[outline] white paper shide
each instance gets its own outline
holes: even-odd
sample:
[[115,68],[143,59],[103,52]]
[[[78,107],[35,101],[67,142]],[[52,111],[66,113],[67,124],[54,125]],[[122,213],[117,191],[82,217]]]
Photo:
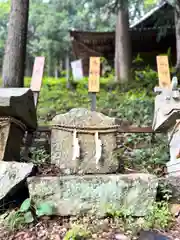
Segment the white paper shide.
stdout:
[[83,60],[80,60],[82,59],[71,62],[71,65],[73,77],[74,80],[77,81],[81,80],[83,77],[82,61]]

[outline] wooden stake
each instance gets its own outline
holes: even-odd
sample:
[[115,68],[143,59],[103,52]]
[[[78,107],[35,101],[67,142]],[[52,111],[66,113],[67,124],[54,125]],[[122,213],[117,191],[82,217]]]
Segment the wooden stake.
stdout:
[[89,75],[88,88],[88,90],[91,94],[91,111],[96,111],[96,93],[99,92],[100,88],[100,81],[99,83],[100,77],[100,57],[90,57]]

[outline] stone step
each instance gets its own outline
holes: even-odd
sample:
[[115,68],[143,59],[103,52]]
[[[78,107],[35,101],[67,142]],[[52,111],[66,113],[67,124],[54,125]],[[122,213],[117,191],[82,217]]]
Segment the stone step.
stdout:
[[53,205],[55,208],[55,214],[64,216],[85,214],[90,213],[103,217],[110,209],[114,209],[117,211],[124,211],[130,215],[135,216],[145,216],[150,211],[155,199],[157,190],[158,182],[157,178],[153,175],[147,174],[121,174],[117,175],[113,174],[90,175],[78,176],[77,175],[65,176],[34,177],[28,178],[28,184],[30,196],[35,203],[46,202]]

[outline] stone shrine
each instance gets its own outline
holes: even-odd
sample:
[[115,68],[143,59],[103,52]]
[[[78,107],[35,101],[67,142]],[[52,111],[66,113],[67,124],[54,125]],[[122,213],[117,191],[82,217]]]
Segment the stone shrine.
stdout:
[[51,162],[57,166],[66,174],[81,173],[79,174],[92,173],[114,173],[118,170],[119,164],[118,159],[114,156],[114,151],[116,148],[116,134],[118,126],[115,123],[115,118],[111,118],[102,114],[103,113],[89,111],[89,110],[81,108],[73,109],[67,113],[55,116],[52,122],[51,145]]
[[57,115],[52,122],[51,145],[51,162],[60,168],[60,173],[55,176],[37,176],[28,178],[28,186],[31,199],[37,204],[41,202],[51,204],[54,208],[54,214],[62,216],[77,216],[87,214],[100,217],[106,216],[107,211],[125,211],[125,215],[140,216],[144,216],[150,212],[156,196],[158,183],[157,177],[153,175],[144,173],[126,174],[118,174],[119,163],[117,157],[113,154],[117,143],[116,135],[121,126],[117,119],[108,117],[98,112],[93,112],[82,108],[72,109],[68,113]]
[[0,88],[0,160],[9,161],[15,161],[20,162],[20,149],[25,132],[26,131],[35,131],[37,126],[37,120],[36,111],[34,103],[33,92],[28,88]]

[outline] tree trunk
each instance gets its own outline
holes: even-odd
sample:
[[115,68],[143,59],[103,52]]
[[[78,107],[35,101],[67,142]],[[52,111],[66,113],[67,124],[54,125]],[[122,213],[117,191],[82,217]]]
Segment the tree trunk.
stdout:
[[48,49],[48,76],[50,77],[54,77],[54,63],[53,59],[52,52],[51,44],[49,42]]
[[180,72],[180,0],[178,0],[176,1],[175,10],[175,25],[176,41],[176,65],[175,69],[176,67],[176,72]]
[[118,11],[116,26],[116,30],[115,49],[115,81],[122,83],[126,83],[130,80],[131,66],[131,53],[130,42],[129,23],[129,18],[128,9],[125,9],[125,8]]
[[67,52],[66,57],[66,75],[67,87],[71,86],[70,85],[70,80],[69,82],[70,78],[69,80],[70,74],[70,62],[69,55]]
[[33,60],[31,56],[27,54],[26,57],[26,65],[25,72],[25,76],[30,77],[32,76],[33,69],[34,59],[33,57]]
[[7,38],[4,58],[3,63],[2,77],[3,81],[3,86],[6,87],[23,87],[24,85],[24,73],[25,69],[26,51],[27,32],[28,24],[29,2],[29,0],[11,0],[11,8],[8,27],[8,34]]

